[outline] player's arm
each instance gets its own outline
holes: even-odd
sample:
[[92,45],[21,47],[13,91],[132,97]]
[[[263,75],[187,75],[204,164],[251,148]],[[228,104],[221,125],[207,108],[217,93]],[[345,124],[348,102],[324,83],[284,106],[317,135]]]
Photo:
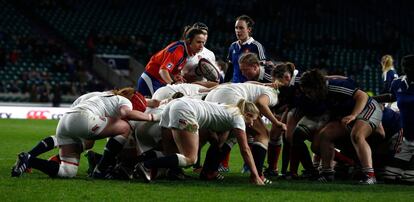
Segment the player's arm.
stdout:
[[161,68],[160,67],[159,73],[161,77],[167,84],[171,84],[174,83],[174,80],[171,78],[170,73],[167,69]]
[[168,84],[172,84],[175,82],[172,77],[171,79],[171,74],[175,68],[179,68],[174,64],[177,64],[179,60],[183,57],[184,53],[184,47],[180,47],[182,46],[178,47],[172,52],[167,53],[160,68],[159,73],[162,79]]
[[125,105],[122,105],[119,109],[121,119],[133,120],[140,121],[158,121],[159,119],[159,117],[154,115],[155,114],[149,114],[145,113],[135,110],[131,110],[131,108]]
[[154,99],[146,99],[147,105],[147,107],[154,108],[160,107],[159,106],[161,102],[160,100]]
[[281,130],[286,130],[286,125],[278,120],[277,119],[273,114],[269,107],[270,99],[268,95],[262,94],[255,100],[255,103],[261,113],[262,114],[267,118],[277,127],[281,127],[283,129]]
[[246,133],[242,130],[235,127],[232,131],[233,133],[236,137],[239,145],[240,151],[241,154],[245,163],[249,166],[251,174],[250,175],[250,179],[251,183],[259,185],[264,185],[264,184],[259,175],[256,168],[251,151],[248,145]]
[[351,114],[347,116],[342,119],[342,123],[343,123],[346,125],[355,120],[358,115],[362,112],[369,98],[367,94],[363,91],[362,90],[358,90],[354,92],[353,98],[355,102],[355,105],[353,109]]

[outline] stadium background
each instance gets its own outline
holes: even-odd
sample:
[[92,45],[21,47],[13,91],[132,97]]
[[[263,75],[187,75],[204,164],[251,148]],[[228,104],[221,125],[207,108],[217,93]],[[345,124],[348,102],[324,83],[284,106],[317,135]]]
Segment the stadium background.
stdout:
[[[209,37],[206,46],[215,53],[218,60],[225,60],[229,45],[235,40],[234,27],[235,18],[243,13],[249,15],[256,21],[253,37],[264,45],[268,56],[273,60],[294,62],[301,71],[310,68],[324,68],[330,73],[343,74],[355,79],[362,89],[377,94],[381,87],[381,78],[380,57],[385,54],[394,55],[397,70],[399,70],[398,62],[403,55],[413,52],[414,43],[412,2],[399,0],[334,1],[324,0],[284,0],[268,1],[256,0],[246,1],[228,0],[196,1],[184,0],[178,1],[158,0],[146,1],[124,0],[18,0],[12,1],[0,0],[0,102],[23,102],[58,103],[69,103],[82,93],[133,84],[152,54],[161,49],[169,43],[180,38],[183,26],[199,21],[209,25]],[[118,80],[113,79],[114,75],[120,75]],[[94,57],[97,53],[101,57]]]
[[[73,180],[51,179],[38,171],[18,179],[10,178],[10,169],[18,153],[31,148],[37,141],[55,132],[57,120],[9,120],[10,113],[2,110],[9,110],[15,114],[20,111],[10,106],[31,106],[27,111],[21,111],[22,119],[58,119],[62,112],[51,112],[44,108],[39,109],[32,106],[49,106],[72,102],[79,95],[90,91],[103,90],[134,82],[151,55],[173,40],[179,40],[183,26],[199,21],[206,23],[209,27],[209,37],[206,47],[215,52],[217,59],[225,60],[228,47],[235,40],[234,29],[235,18],[243,13],[251,16],[256,22],[253,36],[264,45],[269,57],[275,61],[293,61],[300,70],[316,67],[325,69],[332,73],[341,73],[354,78],[364,90],[378,93],[381,85],[380,57],[385,54],[394,55],[397,71],[401,70],[398,64],[402,56],[414,52],[413,2],[400,0],[353,0],[341,1],[319,0],[282,0],[264,1],[258,0],[244,1],[232,0],[190,1],[154,0],[148,1],[128,0],[0,0],[0,139],[0,200],[5,201],[92,201],[273,201],[278,200],[301,201],[410,201],[414,196],[412,186],[394,185],[357,186],[349,182],[340,182],[328,185],[311,183],[306,181],[275,181],[271,186],[255,187],[247,184],[247,177],[240,174],[238,169],[243,165],[236,148],[230,163],[233,169],[226,177],[225,182],[207,182],[192,180],[184,182],[162,181],[149,185],[137,182],[111,181],[96,181],[86,178],[87,162],[83,157],[78,178]],[[57,151],[53,151],[41,156],[46,159]],[[103,149],[104,142],[100,141],[95,147]]]

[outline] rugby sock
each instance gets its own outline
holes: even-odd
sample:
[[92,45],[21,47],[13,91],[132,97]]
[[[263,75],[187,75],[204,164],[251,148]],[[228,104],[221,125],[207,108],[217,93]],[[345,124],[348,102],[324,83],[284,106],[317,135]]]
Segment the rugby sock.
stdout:
[[147,151],[138,156],[137,159],[138,162],[142,162],[155,159],[158,158],[162,157],[165,155],[160,151],[152,150],[148,150],[150,151]]
[[256,167],[258,173],[261,177],[263,174],[263,164],[266,156],[267,150],[266,146],[259,142],[254,142],[252,145],[252,153]]
[[369,167],[365,167],[367,168],[362,168],[362,172],[368,177],[375,177],[374,169]]
[[201,161],[200,163],[201,155],[201,146],[198,150],[197,157],[197,161],[193,166],[193,168],[200,168],[201,166]]
[[224,158],[221,162],[221,163],[223,166],[224,167],[228,168],[229,166],[230,151],[226,152],[228,153],[223,154],[224,156]]
[[282,167],[281,172],[282,174],[286,174],[287,172],[288,167],[290,159],[290,153],[291,147],[289,142],[285,140],[284,143],[282,153]]
[[335,150],[335,161],[339,161],[344,163],[348,165],[355,165],[355,162],[350,158]]
[[313,161],[312,159],[313,165],[313,167],[316,169],[318,169],[320,165],[320,160],[321,160],[319,155],[315,154],[313,156]]
[[268,156],[267,160],[269,167],[270,170],[278,170],[278,162],[281,150],[281,145],[277,145],[275,144],[269,143],[268,150]]
[[31,157],[30,159],[29,157],[29,162],[28,166],[36,169],[39,170],[48,175],[51,177],[56,177],[59,171],[60,164],[58,162],[54,161],[49,161],[42,159],[37,158],[35,157]]
[[300,158],[301,153],[300,150],[300,146],[296,145],[291,147],[290,156],[290,164],[289,168],[290,172],[292,175],[296,175],[298,174],[298,170]]
[[[224,156],[226,151],[220,152],[220,147],[219,149],[218,145],[210,145],[206,153],[206,155],[203,167],[202,172],[211,171],[217,171],[220,161],[225,158]],[[222,146],[225,147],[226,143]]]
[[127,141],[127,139],[121,135],[117,135],[117,136],[109,138],[109,139],[105,147],[103,155],[100,161],[97,166],[98,171],[103,172],[107,171],[108,167],[115,164],[116,157],[122,150],[124,145]]
[[42,140],[34,147],[28,152],[32,157],[36,157],[41,154],[44,153],[53,149],[57,146],[56,137],[54,136],[50,136],[48,137],[47,137]]
[[300,153],[299,158],[302,165],[305,170],[314,170],[313,163],[311,158],[310,153],[306,144],[304,143],[306,142],[302,142],[299,147],[300,149],[299,148]]

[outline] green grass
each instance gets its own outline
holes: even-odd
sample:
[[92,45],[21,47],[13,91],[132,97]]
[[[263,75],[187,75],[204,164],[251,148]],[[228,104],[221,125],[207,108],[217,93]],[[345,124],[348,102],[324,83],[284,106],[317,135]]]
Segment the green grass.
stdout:
[[[411,201],[414,197],[414,186],[392,185],[386,185],[364,186],[356,185],[351,182],[338,182],[330,184],[322,184],[305,181],[280,181],[274,180],[272,185],[261,187],[248,184],[248,176],[238,173],[242,163],[241,158],[237,149],[233,149],[230,162],[231,170],[223,182],[205,182],[194,179],[180,182],[162,180],[147,184],[138,181],[118,181],[90,180],[86,176],[87,163],[83,157],[77,179],[51,179],[36,170],[31,174],[26,174],[19,178],[10,178],[10,168],[14,164],[17,154],[22,151],[27,151],[42,138],[55,133],[56,121],[24,120],[0,120],[0,136],[1,140],[0,147],[0,201],[7,201],[99,201],[224,201],[336,201]],[[99,152],[103,147],[104,141],[100,141],[95,147]],[[56,150],[41,156],[46,158],[55,153]],[[191,174],[191,170],[187,170],[187,174]]]

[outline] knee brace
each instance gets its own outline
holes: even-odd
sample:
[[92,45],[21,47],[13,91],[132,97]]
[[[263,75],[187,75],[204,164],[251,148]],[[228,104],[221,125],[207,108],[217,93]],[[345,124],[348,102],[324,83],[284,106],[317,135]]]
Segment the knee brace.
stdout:
[[62,159],[61,157],[61,161],[58,173],[57,175],[60,177],[67,178],[72,178],[76,176],[78,169],[79,164],[79,160],[75,158],[67,158],[63,157]]

